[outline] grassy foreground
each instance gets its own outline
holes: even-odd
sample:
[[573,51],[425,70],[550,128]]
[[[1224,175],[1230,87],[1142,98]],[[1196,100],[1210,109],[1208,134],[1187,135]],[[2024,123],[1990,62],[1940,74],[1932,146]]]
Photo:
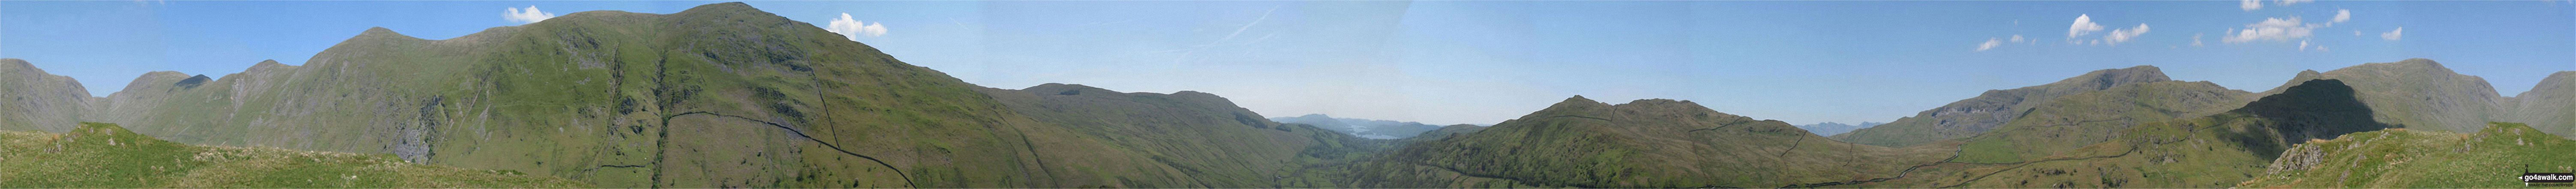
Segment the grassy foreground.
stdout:
[[2576,142],[2546,133],[2522,123],[2493,122],[2477,133],[2459,133],[2437,130],[2416,130],[2396,129],[2348,134],[2332,140],[2319,140],[2294,147],[2268,167],[2268,174],[2237,184],[2240,188],[2526,188],[2521,181],[2513,178],[2524,172],[2566,172],[2576,167],[2576,161],[2568,161],[2567,152],[2576,151]]
[[528,175],[512,171],[473,170],[407,163],[391,155],[301,151],[267,148],[196,146],[169,142],[133,133],[114,124],[100,123],[82,123],[77,128],[62,134],[19,131],[0,131],[0,188],[583,188],[591,185],[560,178]]

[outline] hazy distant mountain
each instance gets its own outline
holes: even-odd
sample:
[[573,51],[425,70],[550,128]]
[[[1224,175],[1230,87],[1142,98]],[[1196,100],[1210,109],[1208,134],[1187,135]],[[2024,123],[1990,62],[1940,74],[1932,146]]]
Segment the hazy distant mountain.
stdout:
[[31,130],[53,132],[63,132],[71,130],[83,118],[80,114],[88,105],[91,97],[86,89],[71,77],[50,74],[21,59],[9,58],[0,58],[0,97],[8,97],[0,101],[0,117],[0,130]]
[[1959,101],[1931,110],[1922,111],[1916,116],[1902,118],[1884,125],[1856,130],[1831,136],[1835,139],[1856,143],[1883,146],[1907,146],[1942,140],[1965,138],[1981,134],[2016,118],[2042,102],[2062,96],[2107,89],[2130,84],[2171,81],[2159,68],[2151,66],[2137,66],[2128,68],[2099,70],[2048,84],[2004,90],[1990,90],[1976,97]]
[[1659,99],[1640,100],[1618,105],[1604,104],[1577,96],[1517,119],[1505,121],[1482,130],[1413,143],[1386,155],[1381,160],[1357,169],[1358,187],[1381,188],[1531,187],[1637,188],[1698,188],[1791,187],[1895,177],[1912,165],[1942,161],[1951,149],[1901,149],[1836,142],[1776,120],[1761,120],[1716,112],[1691,102]]
[[2563,71],[2552,74],[2529,91],[2520,94],[2514,97],[2519,101],[2511,115],[2506,117],[2508,121],[2528,123],[2530,127],[2561,136],[2565,138],[2576,139],[2576,71]]
[[1321,128],[1372,139],[1387,139],[1410,138],[1427,131],[1436,130],[1442,127],[1416,122],[1402,122],[1387,120],[1375,120],[1348,118],[1336,118],[1321,114],[1308,114],[1303,116],[1293,117],[1277,117],[1269,119],[1283,123],[1297,123],[1314,125]]
[[1826,135],[1828,136],[1847,132],[1858,129],[1871,127],[1884,124],[1885,123],[1873,122],[1863,122],[1857,125],[1845,124],[1833,122],[1824,122],[1822,123],[1796,126],[1799,128],[1804,129],[1820,135]]

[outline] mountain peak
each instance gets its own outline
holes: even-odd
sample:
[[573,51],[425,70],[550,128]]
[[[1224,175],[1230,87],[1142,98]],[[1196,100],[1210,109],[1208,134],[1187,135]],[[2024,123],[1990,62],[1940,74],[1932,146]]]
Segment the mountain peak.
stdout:
[[2456,75],[2457,73],[2438,62],[2433,60],[2421,58],[2413,58],[2400,61],[2381,63],[2368,63],[2335,70],[2338,71],[2353,70],[2379,72],[2414,73],[2431,73],[2439,75]]
[[1119,92],[1077,84],[1047,83],[1022,89],[1022,91],[1043,95],[1079,95],[1085,93],[1102,93],[1115,94]]
[[725,3],[720,3],[701,5],[682,11],[685,12],[743,12],[747,11],[752,12],[759,12],[760,10],[742,2],[727,2]]
[[273,60],[264,60],[245,70],[243,73],[262,73],[271,70],[277,69],[279,68],[294,67],[296,66],[282,64],[272,59]]
[[2162,73],[2159,67],[2148,65],[2142,65],[2125,68],[2097,70],[2081,75],[2056,82],[2050,85],[2073,85],[2096,89],[2105,89],[2127,84],[2172,81],[2169,77]]
[[13,67],[33,69],[32,64],[28,62],[21,59],[13,58],[0,58],[0,63],[4,63],[8,65]]
[[398,33],[390,29],[381,27],[371,27],[351,39],[353,40],[357,39],[380,38],[405,39],[410,39],[419,40],[420,38],[413,37]]
[[1575,95],[1559,103],[1559,104],[1572,103],[1602,104],[1601,103],[1584,97],[1579,95]]

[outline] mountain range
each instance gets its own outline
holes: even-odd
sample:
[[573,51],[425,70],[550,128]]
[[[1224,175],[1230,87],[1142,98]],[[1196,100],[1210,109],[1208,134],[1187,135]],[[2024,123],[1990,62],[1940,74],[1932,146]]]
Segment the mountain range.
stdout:
[[1877,122],[1862,122],[1859,124],[1847,124],[1832,122],[1825,122],[1821,123],[1796,126],[1802,129],[1808,130],[1817,134],[1829,136],[1847,132],[1863,128],[1867,128],[1885,124]]
[[1282,123],[1307,124],[1334,131],[1366,138],[1377,139],[1397,139],[1414,137],[1424,132],[1440,129],[1441,126],[1432,125],[1415,122],[1403,122],[1387,120],[1376,120],[1349,118],[1336,118],[1321,114],[1309,114],[1295,117],[1276,117],[1268,119]]
[[[1995,90],[1887,123],[1797,125],[1718,112],[1688,100],[1649,99],[1610,104],[1576,96],[1493,126],[1428,124],[1325,116],[1265,117],[1218,95],[1193,91],[1145,94],[1054,82],[1012,90],[973,85],[930,68],[915,66],[832,32],[738,3],[717,3],[670,14],[588,11],[441,40],[416,39],[384,28],[369,28],[296,66],[269,61],[220,77],[174,72],[147,72],[116,93],[96,98],[69,77],[51,75],[21,59],[0,59],[0,119],[0,151],[88,154],[142,154],[175,159],[181,153],[263,148],[266,159],[171,166],[140,160],[19,153],[0,154],[0,167],[34,167],[0,171],[0,179],[65,173],[64,165],[98,165],[141,174],[73,175],[59,181],[0,183],[20,187],[344,187],[1181,188],[1453,188],[1518,187],[1664,188],[1863,187],[1934,188],[2141,187],[2505,187],[2498,182],[2465,181],[2519,162],[2551,167],[2550,154],[2563,154],[2576,117],[2576,72],[2557,72],[2526,93],[2501,97],[2481,78],[2459,74],[2427,58],[2365,64],[2324,72],[2304,71],[2279,87],[2258,92],[2228,89],[2209,82],[2175,81],[2153,66],[2104,69],[2037,86]],[[263,179],[305,181],[300,184],[193,182],[182,171],[255,172],[275,169],[245,169],[296,162],[294,156],[344,174],[287,174]],[[361,182],[369,178],[422,173],[455,173],[418,179],[435,184],[462,178],[467,185],[414,185]],[[421,166],[394,170],[346,171],[373,165]],[[126,149],[125,143],[155,146],[149,150]],[[81,139],[108,135],[112,142]]]

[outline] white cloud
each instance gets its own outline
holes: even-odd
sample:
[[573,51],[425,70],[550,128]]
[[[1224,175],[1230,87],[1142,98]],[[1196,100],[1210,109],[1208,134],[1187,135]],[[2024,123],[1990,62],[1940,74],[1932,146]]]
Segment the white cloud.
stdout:
[[531,6],[523,10],[512,7],[505,7],[504,19],[508,21],[524,23],[532,23],[556,17],[556,14],[540,11],[536,6]]
[[2291,17],[2286,19],[2280,18],[2268,18],[2264,21],[2246,25],[2245,29],[2231,30],[2229,36],[2221,40],[2230,43],[2237,43],[2261,40],[2276,41],[2286,41],[2290,39],[2304,39],[2312,35],[2314,29],[2327,26],[2323,24],[2311,24],[2301,23],[2301,19],[2297,17]]
[[2337,23],[2349,21],[2351,17],[2351,12],[2347,9],[2338,9],[2337,14],[2333,18],[2330,23]]
[[874,23],[867,23],[853,19],[848,13],[842,13],[839,18],[830,21],[825,29],[828,31],[845,35],[847,39],[855,41],[859,36],[864,35],[870,37],[878,37],[886,34],[887,30],[882,24],[882,22]]
[[1980,44],[1976,50],[1977,51],[1983,51],[1991,49],[2001,45],[2003,42],[2002,40],[1994,38],[1990,38],[1990,39]]
[[2088,34],[2091,32],[2098,31],[2104,29],[2102,25],[2092,22],[2088,15],[2080,14],[2069,28],[2068,37],[2070,39]]
[[2010,42],[2020,43],[2023,42],[2028,41],[2021,35],[2012,35],[2010,38]]
[[2353,33],[2354,36],[2362,36],[2363,34],[2362,32],[2358,30],[2354,30]]
[[2191,45],[2196,47],[2205,45],[2204,44],[2202,38],[2205,33],[2196,33],[2193,37],[2193,41]]
[[2276,5],[2283,6],[2287,6],[2295,4],[2302,3],[2312,2],[2315,0],[2279,0]]
[[2302,39],[2299,44],[2298,49],[2302,51],[2305,51],[2309,45],[2309,41]]
[[2318,51],[2323,52],[2330,52],[2330,51],[2326,46],[2322,45],[2317,45],[2316,48]]
[[2121,29],[2114,30],[2104,36],[2103,42],[2106,44],[2116,45],[2120,43],[2129,41],[2140,35],[2149,31],[2149,26],[2143,23],[2138,26],[2133,28]]
[[2399,40],[2402,36],[2403,27],[2399,27],[2392,31],[2381,34],[2381,38],[2388,40]]
[[[2259,10],[2265,7],[2261,2],[2263,0],[2239,0],[2239,7],[2244,10],[2247,11]],[[2287,6],[2302,3],[2314,2],[2314,0],[2276,0],[2275,6]]]

